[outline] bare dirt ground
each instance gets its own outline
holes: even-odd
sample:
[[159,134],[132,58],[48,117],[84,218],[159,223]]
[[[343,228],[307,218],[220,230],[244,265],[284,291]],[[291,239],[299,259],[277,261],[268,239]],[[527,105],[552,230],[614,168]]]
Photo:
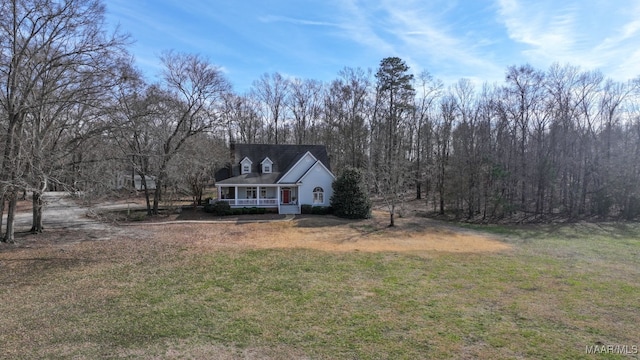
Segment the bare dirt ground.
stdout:
[[[125,235],[149,236],[141,230],[121,228],[112,223],[103,221],[100,217],[93,216],[96,212],[111,208],[121,208],[122,204],[106,202],[90,207],[81,205],[78,201],[64,192],[47,192],[43,198],[45,203],[43,218],[44,233],[35,235],[29,233],[32,223],[31,200],[19,201],[15,221],[16,235],[16,245],[0,243],[0,250],[6,248],[44,246],[55,244],[66,245],[84,241],[110,240]],[[2,231],[6,229],[6,214],[4,214]]]
[[[30,227],[31,215],[28,204],[21,205],[21,211],[16,220],[17,227],[22,233],[17,234],[18,245],[0,245],[0,250],[10,247],[25,247],[70,244],[85,241],[93,241],[126,238],[163,240],[189,243],[199,248],[215,249],[228,248],[303,248],[334,252],[387,252],[410,253],[421,255],[436,252],[453,252],[476,253],[508,250],[510,246],[489,235],[459,228],[451,224],[414,215],[412,211],[406,211],[403,217],[396,218],[396,227],[388,228],[388,213],[380,209],[374,210],[372,218],[364,220],[346,220],[332,216],[300,215],[291,220],[275,214],[217,218],[210,214],[195,211],[158,217],[149,222],[119,223],[104,220],[108,218],[94,215],[109,210],[132,208],[140,204],[120,202],[104,202],[87,208],[62,193],[48,193],[46,197],[47,204],[44,215],[45,234],[31,235],[26,233]],[[189,223],[174,222],[187,219]],[[174,223],[157,224],[170,221]],[[194,222],[201,219],[202,223]]]

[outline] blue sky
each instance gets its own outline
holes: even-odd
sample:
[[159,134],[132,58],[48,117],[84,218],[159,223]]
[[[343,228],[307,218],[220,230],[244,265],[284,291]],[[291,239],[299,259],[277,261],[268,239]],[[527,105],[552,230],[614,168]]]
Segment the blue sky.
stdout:
[[265,73],[279,72],[284,76],[330,81],[336,78],[338,71],[345,67],[377,69],[381,59],[390,56],[398,56],[407,62],[414,74],[426,70],[449,85],[461,78],[469,78],[478,85],[485,81],[502,83],[507,66],[528,63],[544,71],[554,62],[579,66],[584,70],[599,69],[608,77],[624,82],[640,75],[640,0],[498,0],[492,1],[456,0],[236,0],[106,0],[108,23],[131,35],[135,42],[130,48],[139,67],[151,82],[156,80],[160,69],[159,55],[166,49],[200,54],[222,68],[238,93],[242,93],[250,88],[252,82]]

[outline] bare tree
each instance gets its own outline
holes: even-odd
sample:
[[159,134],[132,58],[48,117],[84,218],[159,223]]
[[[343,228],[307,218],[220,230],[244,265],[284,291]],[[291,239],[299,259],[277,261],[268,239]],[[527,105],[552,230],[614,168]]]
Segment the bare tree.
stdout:
[[[3,209],[5,200],[9,200],[9,214],[4,241],[14,242],[13,214],[15,210],[16,194],[20,187],[19,168],[20,150],[23,143],[27,120],[33,120],[30,134],[35,136],[31,154],[37,156],[30,163],[32,175],[39,178],[33,189],[36,195],[34,217],[37,223],[33,225],[36,232],[41,231],[40,213],[41,204],[38,198],[46,182],[38,154],[42,149],[43,138],[56,128],[43,123],[54,124],[56,119],[64,112],[65,104],[81,103],[97,97],[106,84],[112,59],[121,53],[125,38],[116,34],[109,36],[104,32],[104,7],[99,0],[11,0],[0,3],[0,31],[3,35],[0,39],[0,82],[3,86],[0,95],[0,99],[7,121],[0,190]],[[50,110],[48,114],[41,113]]]
[[326,144],[333,157],[335,168],[339,171],[347,167],[359,168],[363,169],[367,165],[366,156],[369,146],[368,141],[368,124],[371,106],[371,71],[366,71],[359,68],[344,68],[338,73],[339,77],[330,84],[325,95],[325,125],[332,131],[326,138]]
[[322,91],[322,85],[319,81],[313,80],[308,80],[295,79],[290,82],[290,90],[286,102],[289,109],[293,117],[294,122],[293,124],[294,140],[296,144],[307,144],[309,131],[314,120],[318,117]]
[[125,171],[129,173],[131,178],[132,191],[137,191],[135,177],[139,176],[142,189],[144,193],[146,202],[148,215],[152,215],[151,192],[150,181],[154,175],[153,162],[158,144],[158,140],[155,136],[154,118],[165,115],[158,112],[162,107],[157,103],[163,100],[162,96],[157,95],[160,91],[157,86],[149,86],[144,82],[140,73],[129,64],[123,63],[120,69],[121,81],[114,89],[114,103],[108,114],[111,120],[109,129],[111,137],[121,151],[120,159],[121,163],[127,164],[126,169],[116,169],[116,177],[124,176]]
[[238,95],[231,93],[227,93],[224,97],[224,108],[221,113],[222,119],[227,129],[227,138],[229,142],[252,143],[260,142],[264,134],[263,124],[257,109],[258,108],[257,101],[253,98],[252,94],[242,95]]
[[472,217],[480,211],[478,199],[480,193],[479,189],[480,185],[481,157],[484,155],[479,152],[477,131],[479,130],[478,107],[476,103],[476,96],[474,87],[470,80],[466,79],[460,79],[454,86],[452,90],[460,120],[454,131],[453,152],[458,171],[455,175],[455,192],[458,202],[462,208],[466,207],[468,219]]
[[527,64],[523,66],[517,67],[513,66],[508,68],[506,78],[508,85],[505,89],[506,99],[507,103],[505,108],[513,122],[513,131],[517,139],[517,152],[518,160],[515,164],[515,169],[518,175],[520,202],[520,209],[526,211],[528,208],[528,202],[527,183],[530,175],[527,154],[527,146],[530,124],[536,112],[541,111],[540,107],[545,106],[542,100],[543,92],[543,84],[544,74],[540,71]]
[[436,185],[438,193],[439,207],[439,212],[442,216],[445,212],[447,176],[451,149],[451,136],[455,122],[457,118],[457,106],[455,97],[449,94],[441,98],[440,107],[441,118],[437,125],[435,138],[436,146],[436,154],[438,166]]
[[418,75],[415,86],[417,91],[412,119],[412,124],[415,128],[415,139],[413,140],[415,156],[415,173],[416,199],[421,199],[422,193],[422,185],[424,180],[423,169],[423,155],[425,147],[428,158],[431,154],[432,126],[432,119],[435,102],[441,96],[443,85],[441,81],[434,79],[429,72],[423,71]]
[[169,181],[175,185],[179,193],[188,194],[192,199],[194,205],[202,205],[203,195],[207,186],[213,183],[213,175],[215,170],[220,168],[228,162],[229,158],[229,151],[223,139],[217,139],[209,134],[205,133],[201,133],[194,136],[187,140],[182,148],[171,161],[168,168]]
[[157,95],[160,100],[156,103],[159,107],[155,117],[158,140],[159,140],[158,169],[152,214],[158,214],[159,203],[163,186],[168,177],[167,171],[170,161],[179,151],[188,139],[195,135],[211,130],[220,123],[220,111],[224,94],[230,91],[230,85],[218,68],[196,55],[167,52],[161,58],[165,68],[163,74],[164,81],[162,90]]
[[279,125],[278,123],[285,118],[286,108],[286,100],[289,89],[289,81],[277,72],[270,75],[266,73],[258,80],[253,82],[253,90],[258,98],[266,109],[266,113],[269,114],[272,124],[271,129],[274,131],[269,131],[268,136],[268,142],[278,144],[281,138],[278,135]]

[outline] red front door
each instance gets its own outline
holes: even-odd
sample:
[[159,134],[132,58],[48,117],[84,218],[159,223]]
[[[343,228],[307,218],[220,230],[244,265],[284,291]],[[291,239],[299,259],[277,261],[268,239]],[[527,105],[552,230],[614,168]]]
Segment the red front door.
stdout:
[[283,189],[282,192],[282,202],[283,204],[287,204],[290,203],[290,189]]

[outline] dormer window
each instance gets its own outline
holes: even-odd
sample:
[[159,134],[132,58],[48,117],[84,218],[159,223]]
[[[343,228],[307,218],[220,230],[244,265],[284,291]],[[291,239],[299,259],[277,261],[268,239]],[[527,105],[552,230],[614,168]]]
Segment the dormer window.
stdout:
[[272,168],[273,162],[267,157],[261,162],[262,168],[262,173],[267,174],[272,173]]
[[240,163],[241,169],[241,174],[246,174],[251,173],[251,168],[252,162],[249,158],[245,157]]

